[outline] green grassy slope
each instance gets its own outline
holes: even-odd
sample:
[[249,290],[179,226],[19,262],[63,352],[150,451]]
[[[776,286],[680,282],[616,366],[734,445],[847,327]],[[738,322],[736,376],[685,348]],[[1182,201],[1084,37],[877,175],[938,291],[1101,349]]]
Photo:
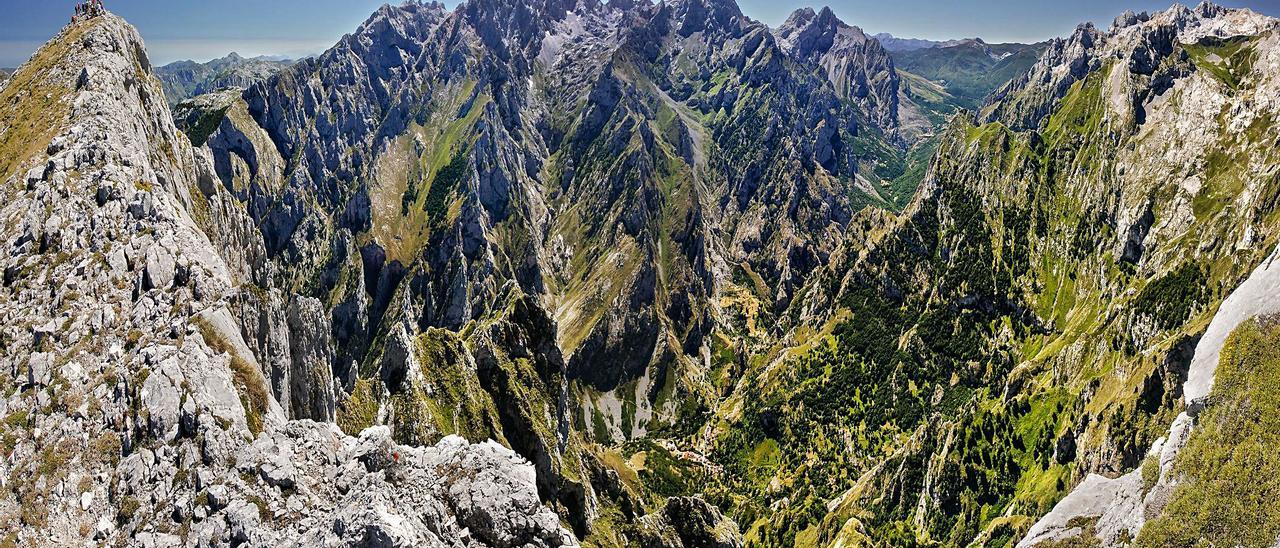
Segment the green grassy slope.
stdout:
[[1280,384],[1280,326],[1273,317],[1242,324],[1229,338],[1222,351],[1208,405],[1198,418],[1198,427],[1174,462],[1172,473],[1178,478],[1178,483],[1161,517],[1148,523],[1137,539],[1137,546],[1190,546],[1209,545],[1272,546],[1280,533],[1280,506],[1275,505],[1280,493],[1280,458],[1274,449],[1280,446],[1280,403],[1274,392]]

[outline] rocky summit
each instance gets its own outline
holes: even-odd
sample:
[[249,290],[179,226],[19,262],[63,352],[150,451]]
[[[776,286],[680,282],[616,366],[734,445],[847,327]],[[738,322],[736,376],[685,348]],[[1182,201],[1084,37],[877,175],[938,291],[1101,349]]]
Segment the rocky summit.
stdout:
[[750,18],[731,0],[468,0],[454,7],[415,1],[381,7],[324,53],[290,64],[238,57],[152,68],[139,32],[112,13],[75,19],[0,85],[0,545],[657,547],[850,546],[1274,545],[1280,536],[1274,408],[1280,283],[1273,264],[1280,241],[1280,20],[1213,4],[1120,15],[1107,30],[1083,23],[1069,36],[1033,45],[918,41],[868,34],[825,8],[799,8],[775,29]]

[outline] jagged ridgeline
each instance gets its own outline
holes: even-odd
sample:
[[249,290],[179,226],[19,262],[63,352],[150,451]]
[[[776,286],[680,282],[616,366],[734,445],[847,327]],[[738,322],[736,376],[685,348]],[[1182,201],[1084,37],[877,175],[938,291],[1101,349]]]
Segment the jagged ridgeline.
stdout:
[[[452,9],[416,2],[384,7],[324,54],[169,107],[136,30],[111,14],[73,23],[0,86],[0,167],[5,225],[0,368],[10,380],[0,402],[0,540],[19,543],[547,546],[1033,545],[1038,542],[1175,543],[1269,501],[1222,491],[1206,467],[1215,445],[1248,447],[1268,437],[1269,421],[1232,439],[1231,418],[1253,412],[1249,397],[1207,396],[1220,350],[1226,384],[1256,390],[1270,378],[1272,319],[1246,325],[1224,348],[1225,335],[1257,313],[1274,312],[1268,258],[1276,246],[1280,37],[1275,19],[1209,5],[1120,17],[1107,33],[1088,25],[1046,45],[1036,63],[998,65],[1015,77],[982,100],[991,76],[951,82],[958,50],[915,55],[921,75],[899,71],[882,45],[826,10],[799,9],[777,30],[745,17],[731,0],[644,1],[472,0]],[[1223,509],[1222,521],[1186,519],[1204,496]],[[1122,502],[1101,509],[1075,503],[1104,491]],[[1227,474],[1239,474],[1258,453],[1242,452]],[[1265,524],[1248,529],[1248,540],[1280,535]]]

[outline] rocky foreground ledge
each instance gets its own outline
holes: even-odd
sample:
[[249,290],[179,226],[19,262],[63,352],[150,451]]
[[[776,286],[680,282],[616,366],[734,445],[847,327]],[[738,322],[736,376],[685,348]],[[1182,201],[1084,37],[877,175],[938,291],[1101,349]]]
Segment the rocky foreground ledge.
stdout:
[[0,301],[0,544],[205,546],[209,545],[562,546],[577,544],[554,513],[540,504],[532,465],[496,443],[472,444],[453,436],[425,449],[395,445],[387,428],[370,428],[354,439],[331,424],[287,420],[227,309],[239,284],[192,218],[209,206],[195,189],[198,169],[189,141],[176,130],[138,33],[122,19],[109,15],[69,26],[0,87],[0,264],[4,273]]

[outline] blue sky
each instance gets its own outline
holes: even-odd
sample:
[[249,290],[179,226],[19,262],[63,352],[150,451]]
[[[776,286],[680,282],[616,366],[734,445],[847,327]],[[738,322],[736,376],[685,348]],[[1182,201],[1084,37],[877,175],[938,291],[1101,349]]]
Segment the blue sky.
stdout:
[[[345,33],[352,30],[383,2],[374,0],[105,0],[107,7],[140,28],[155,63],[163,64],[180,59],[206,60],[233,51],[250,56],[264,54],[298,56],[323,51]],[[814,0],[738,0],[745,14],[775,26],[797,7],[829,5],[845,21],[862,27],[869,32],[889,32],[898,36],[941,39],[979,36],[991,42],[1012,41],[1037,41],[1069,33],[1081,21],[1093,21],[1104,29],[1116,15],[1126,9],[1156,11],[1170,6],[1169,0]],[[0,0],[0,66],[16,66],[59,30],[72,12],[72,0]],[[1280,0],[1220,0],[1223,5],[1249,8],[1280,17]],[[458,0],[449,0],[448,6],[455,6]]]

